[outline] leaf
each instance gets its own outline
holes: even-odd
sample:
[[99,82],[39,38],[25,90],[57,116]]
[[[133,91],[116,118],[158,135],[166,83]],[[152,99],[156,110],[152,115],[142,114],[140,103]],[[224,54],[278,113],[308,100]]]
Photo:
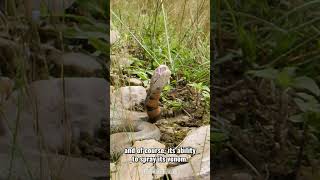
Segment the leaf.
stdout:
[[107,43],[105,41],[95,38],[90,38],[89,40],[89,44],[90,44],[97,50],[106,55],[107,55]]
[[310,78],[305,76],[301,76],[303,77],[298,77],[294,79],[294,84],[292,85],[296,88],[300,89],[304,89],[308,90],[315,95],[318,96],[320,95],[320,90],[318,86],[313,79]]
[[173,88],[169,85],[165,85],[163,89],[163,91],[169,91]]
[[278,75],[276,79],[276,81],[278,84],[280,86],[285,89],[286,88],[290,86],[291,86],[292,82],[294,81],[292,77],[293,77],[295,72],[295,68],[289,67],[285,68],[278,74]]
[[315,102],[316,104],[317,100],[314,96],[313,96],[306,93],[296,93],[297,95],[298,96],[304,100],[307,101],[311,102]]
[[229,52],[225,55],[221,57],[217,58],[217,59],[214,63],[213,61],[213,65],[217,65],[222,64],[229,61],[233,60],[233,59],[241,57],[242,55],[241,51],[237,51],[239,52]]
[[247,73],[257,77],[259,77],[267,79],[272,80],[276,79],[279,73],[279,71],[273,68],[265,68],[267,69],[259,70],[251,70],[247,72]]
[[148,80],[148,75],[142,70],[133,70],[132,74],[136,74],[140,79],[144,81],[147,80]]
[[316,128],[313,130],[320,131],[320,113],[318,112],[314,112],[312,113],[308,113],[308,124],[314,128]]
[[290,76],[290,77],[294,77],[295,75],[296,69],[298,68],[294,67],[286,67],[281,71],[284,72]]
[[95,21],[94,23],[94,19],[89,18],[85,16],[82,16],[70,14],[65,14],[65,17],[68,18],[72,19],[73,20],[77,21],[81,24],[89,24],[94,25]]
[[249,63],[253,63],[255,62],[257,57],[256,53],[257,49],[256,48],[257,42],[255,33],[246,31],[243,27],[239,27],[238,32],[238,39],[244,54]]
[[182,107],[182,103],[177,101],[172,101],[171,106],[177,108],[181,108]]
[[228,140],[228,138],[226,134],[222,132],[211,132],[210,136],[212,137],[210,138],[212,142],[222,142]]
[[301,114],[297,114],[290,117],[289,118],[290,121],[296,123],[300,123],[304,121],[304,118],[303,113],[299,113]]
[[320,104],[318,102],[308,101],[307,102],[299,98],[294,98],[295,103],[296,103],[301,111],[306,112],[320,112]]
[[295,34],[293,33],[280,33],[280,32],[275,34],[275,43],[276,43],[274,47],[273,48],[273,54],[274,56],[278,56],[285,53],[292,48],[297,39]]
[[106,40],[107,40],[107,35],[105,33],[99,32],[84,32],[80,31],[76,32],[78,31],[67,30],[66,32],[65,30],[64,36],[65,38],[78,39],[85,39],[96,38],[100,38]]

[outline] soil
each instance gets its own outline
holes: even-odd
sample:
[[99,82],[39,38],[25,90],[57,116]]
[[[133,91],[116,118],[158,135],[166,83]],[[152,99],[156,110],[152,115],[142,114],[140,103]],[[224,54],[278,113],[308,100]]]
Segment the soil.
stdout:
[[[213,84],[214,98],[212,122],[213,129],[219,132],[223,132],[229,137],[215,141],[213,147],[215,156],[213,156],[215,177],[219,179],[230,179],[230,173],[249,173],[255,179],[259,179],[257,174],[253,169],[249,167],[248,162],[266,179],[274,180],[275,179],[287,180],[296,178],[299,179],[305,179],[304,167],[311,167],[315,170],[320,168],[320,162],[309,157],[319,157],[319,152],[317,152],[315,147],[320,146],[309,140],[303,140],[302,131],[302,127],[288,121],[283,111],[286,111],[287,115],[293,115],[299,111],[289,95],[288,104],[284,110],[281,105],[281,93],[277,89],[273,89],[270,82],[244,76],[243,71],[242,64],[236,61],[230,62],[220,65]],[[300,150],[302,142],[308,144],[309,156],[305,153],[302,157]],[[280,126],[283,128],[279,130],[280,136],[285,140],[283,144],[279,140],[277,132]],[[286,121],[282,121],[285,117]],[[241,156],[245,157],[242,160]]]

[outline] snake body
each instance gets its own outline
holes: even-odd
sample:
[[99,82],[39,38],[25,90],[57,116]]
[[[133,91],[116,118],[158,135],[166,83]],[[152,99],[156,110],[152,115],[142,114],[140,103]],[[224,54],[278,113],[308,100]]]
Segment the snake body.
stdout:
[[[168,67],[164,65],[161,65],[157,68],[156,68],[150,82],[150,86],[145,101],[145,108],[147,112],[142,114],[137,112],[131,116],[139,116],[139,118],[128,119],[128,117],[123,116],[123,119],[120,120],[124,122],[120,126],[118,122],[117,123],[118,128],[124,129],[124,131],[132,131],[130,132],[123,132],[112,134],[110,138],[110,150],[111,156],[122,154],[125,148],[132,146],[133,142],[140,140],[152,139],[159,140],[160,138],[160,131],[156,125],[152,124],[157,121],[160,117],[161,111],[159,105],[159,101],[161,93],[164,87],[169,80],[171,75],[171,72]],[[145,118],[147,118],[147,121],[144,121]]]

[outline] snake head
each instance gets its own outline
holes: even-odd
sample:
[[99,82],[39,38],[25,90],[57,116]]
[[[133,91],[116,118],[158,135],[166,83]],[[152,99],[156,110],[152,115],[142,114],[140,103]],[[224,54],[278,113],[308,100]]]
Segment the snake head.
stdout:
[[161,75],[167,73],[168,69],[170,71],[168,67],[165,65],[160,65],[155,71],[157,74]]
[[160,65],[160,66],[156,68],[153,75],[151,79],[150,88],[151,90],[158,89],[162,90],[165,85],[169,82],[171,74],[171,72],[168,67],[169,66],[164,65]]

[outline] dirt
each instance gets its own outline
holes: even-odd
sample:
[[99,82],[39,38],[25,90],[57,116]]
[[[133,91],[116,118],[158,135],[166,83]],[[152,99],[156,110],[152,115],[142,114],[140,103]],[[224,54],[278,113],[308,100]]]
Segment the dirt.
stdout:
[[[250,173],[253,177],[257,177],[251,168],[244,161],[250,162],[259,172],[265,179],[282,179],[280,180],[292,179],[299,174],[303,174],[303,166],[312,166],[306,154],[302,157],[301,162],[299,162],[299,154],[302,140],[301,127],[287,121],[286,124],[281,124],[284,118],[281,107],[281,103],[280,93],[277,89],[275,90],[270,86],[270,82],[244,76],[242,65],[236,62],[228,62],[220,66],[218,74],[215,78],[213,89],[215,93],[214,99],[214,104],[212,124],[214,129],[224,132],[228,137],[227,141],[223,140],[212,144],[216,155],[213,158],[216,166],[214,170],[218,179],[228,179],[230,174],[230,169],[237,169],[237,172],[241,172]],[[289,116],[294,114],[299,111],[291,98],[289,96],[288,105],[285,109]],[[285,143],[280,143],[277,132],[280,126],[283,127],[280,131],[281,135],[285,139]],[[308,147],[317,146],[310,141],[307,141]],[[314,168],[320,169],[319,162],[317,162]],[[239,154],[231,150],[228,142]],[[316,155],[315,151],[309,154]],[[243,155],[244,160],[239,157]],[[312,151],[312,148],[308,150]]]

